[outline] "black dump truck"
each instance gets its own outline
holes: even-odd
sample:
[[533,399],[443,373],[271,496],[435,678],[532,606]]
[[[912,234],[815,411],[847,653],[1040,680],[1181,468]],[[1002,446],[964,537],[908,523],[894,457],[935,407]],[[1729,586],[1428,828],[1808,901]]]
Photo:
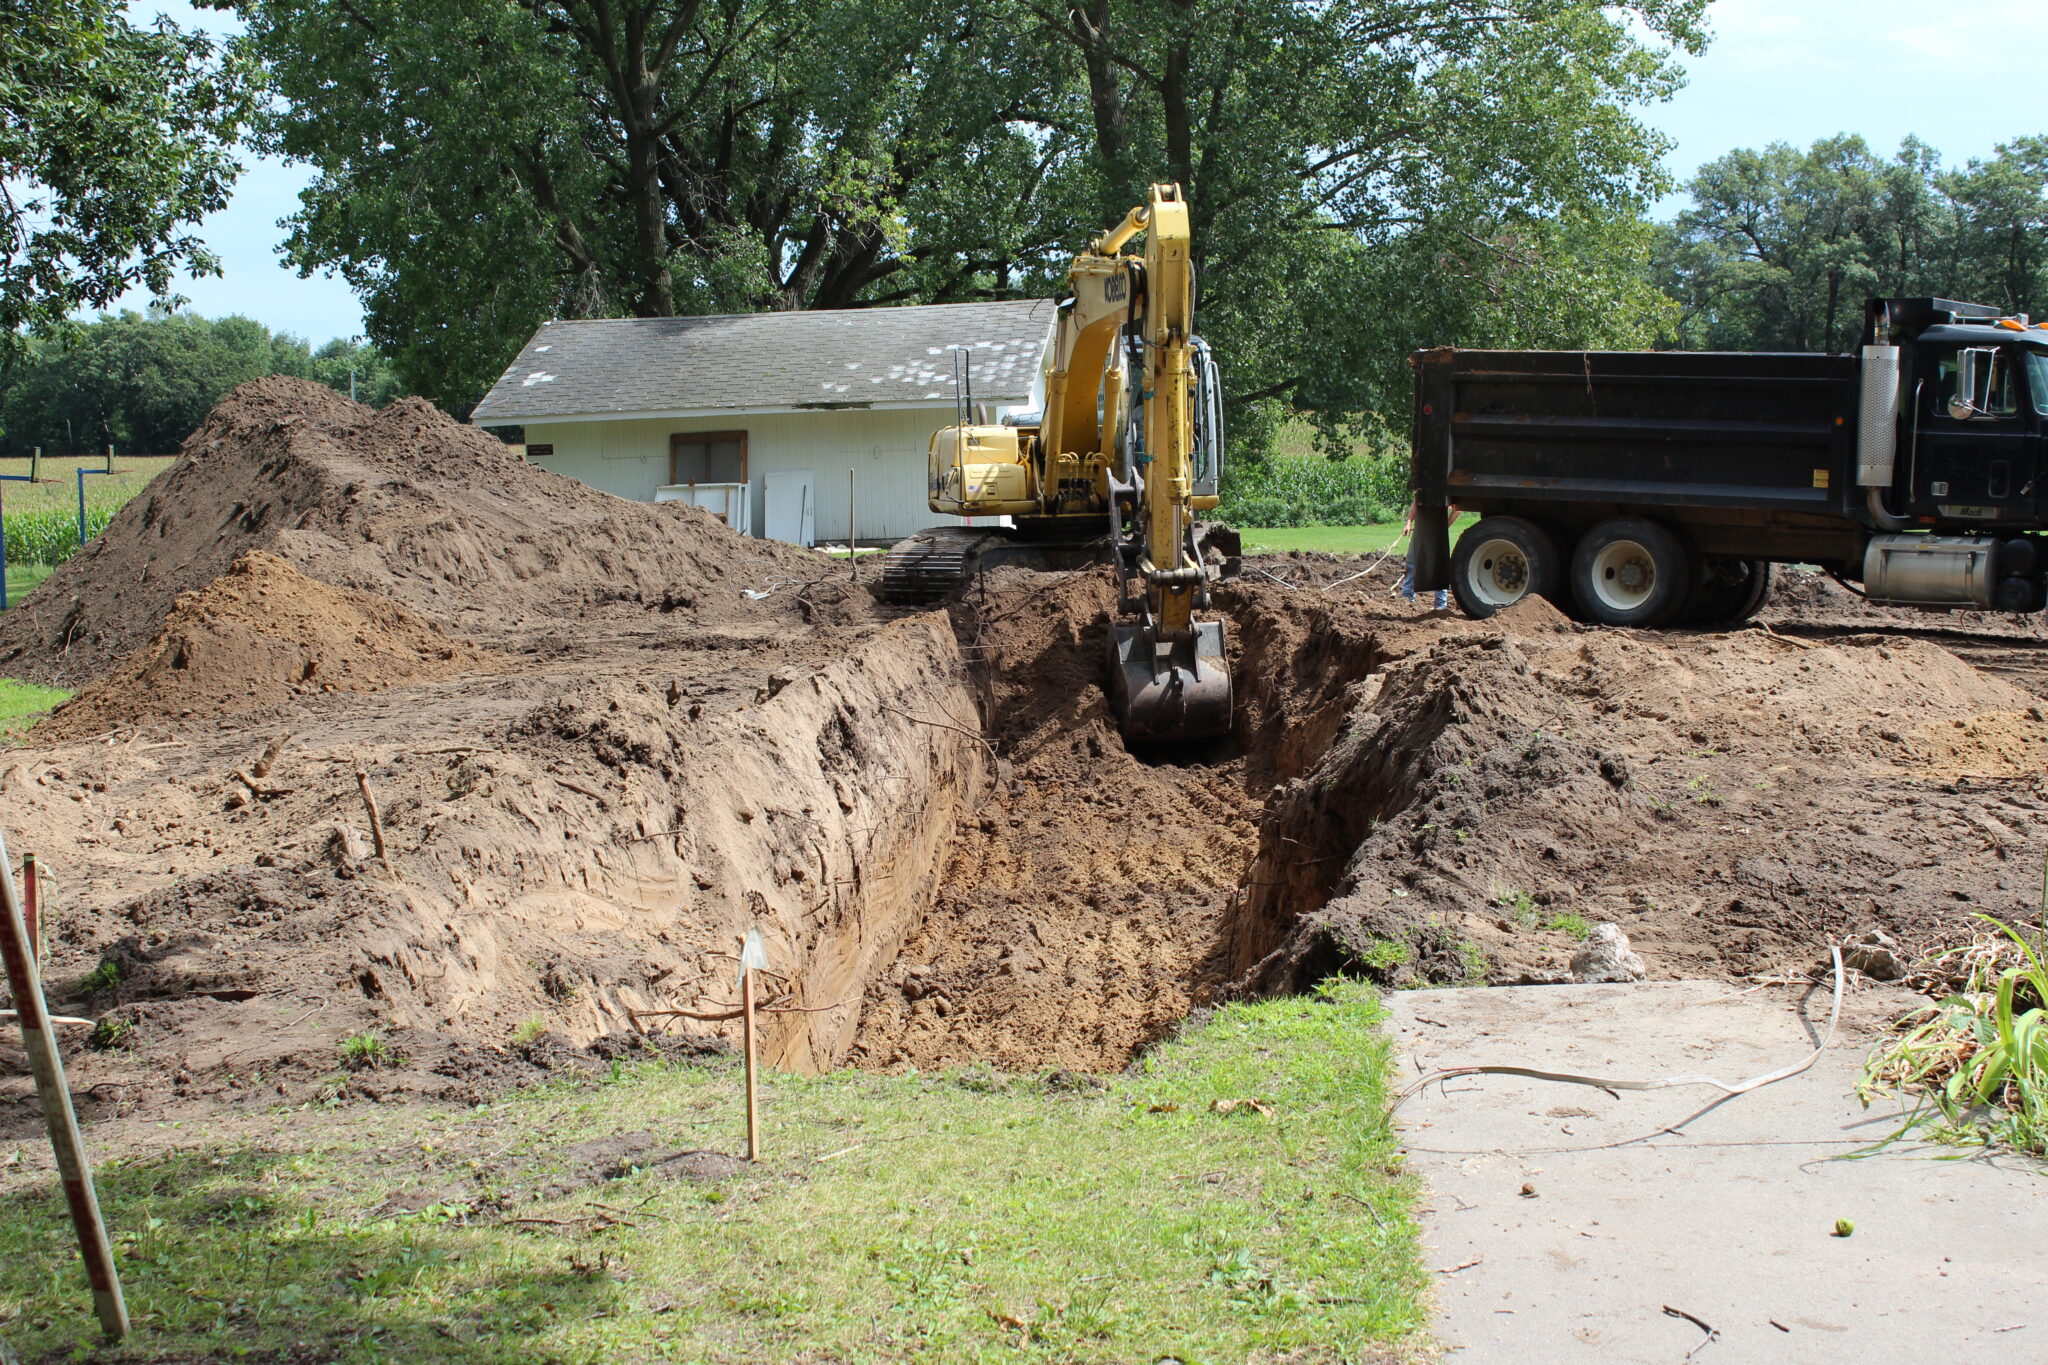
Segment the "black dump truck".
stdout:
[[[1929,297],[1871,300],[1858,354],[1433,350],[1416,354],[1413,471],[1419,506],[1412,548],[1419,588],[1451,587],[1466,614],[1483,617],[1536,592],[1586,620],[1625,626],[1740,622],[1762,605],[1774,563],[1812,563],[1856,584],[1871,602],[1929,608],[2038,612],[2048,588],[2048,327],[1977,305]],[[1453,509],[1482,517],[1449,545]]]

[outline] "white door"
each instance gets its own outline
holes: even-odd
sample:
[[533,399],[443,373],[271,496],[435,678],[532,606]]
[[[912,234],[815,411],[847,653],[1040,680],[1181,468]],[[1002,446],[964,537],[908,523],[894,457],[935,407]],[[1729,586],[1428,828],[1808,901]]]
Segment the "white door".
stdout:
[[763,533],[765,537],[810,546],[815,544],[815,503],[812,471],[804,470],[768,471],[764,476],[764,500]]

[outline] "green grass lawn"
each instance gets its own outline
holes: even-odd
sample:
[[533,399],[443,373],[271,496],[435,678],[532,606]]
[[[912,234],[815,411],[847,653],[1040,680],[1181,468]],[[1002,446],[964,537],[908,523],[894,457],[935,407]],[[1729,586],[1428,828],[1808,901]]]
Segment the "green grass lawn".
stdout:
[[[1009,1362],[1347,1362],[1412,1358],[1424,1342],[1426,1292],[1412,1198],[1385,1112],[1391,1053],[1370,988],[1338,982],[1316,996],[1229,1007],[1120,1077],[836,1073],[815,1079],[773,1074],[763,1085],[763,1162],[714,1178],[684,1178],[659,1162],[679,1149],[738,1150],[740,1077],[733,1062],[616,1064],[610,1079],[548,1086],[470,1110],[398,1110],[360,1104],[291,1113],[277,1131],[225,1144],[198,1127],[166,1138],[169,1153],[101,1167],[100,1184],[138,1332],[129,1347],[98,1360],[277,1358],[365,1361]],[[0,1199],[0,1340],[28,1360],[93,1349],[90,1300],[53,1183]],[[576,1186],[575,1143],[639,1132],[658,1142],[633,1165]]]
[[[56,706],[69,699],[72,694],[68,691],[0,677],[0,734],[14,734],[31,726]],[[13,575],[10,571],[10,592]]]
[[7,605],[11,607],[23,596],[40,584],[54,571],[55,566],[35,563],[8,563],[5,570]]
[[[1397,522],[1365,526],[1319,526],[1276,528],[1239,528],[1246,553],[1282,553],[1299,550],[1340,554],[1376,554],[1392,545],[1401,535],[1401,524]],[[1452,539],[1479,518],[1469,514],[1452,523]]]

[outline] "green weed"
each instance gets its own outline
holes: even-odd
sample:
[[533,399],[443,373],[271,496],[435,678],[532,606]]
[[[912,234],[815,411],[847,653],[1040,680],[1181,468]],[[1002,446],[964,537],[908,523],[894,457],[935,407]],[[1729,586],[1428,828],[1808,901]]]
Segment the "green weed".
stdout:
[[1711,787],[1704,775],[1697,775],[1687,782],[1686,786],[1693,801],[1699,804],[1711,806],[1720,806],[1725,798]]
[[1538,918],[1537,906],[1529,892],[1511,889],[1495,892],[1494,902],[1496,906],[1509,912],[1509,917],[1517,927],[1526,928],[1534,927]]
[[1384,938],[1374,938],[1358,960],[1362,966],[1374,972],[1385,973],[1393,971],[1406,964],[1410,958],[1410,947],[1403,941]]
[[1591,930],[1589,922],[1583,917],[1574,913],[1560,913],[1550,917],[1545,926],[1549,930],[1566,934],[1570,938],[1582,941],[1589,937]]
[[536,1042],[548,1033],[551,1026],[545,1016],[535,1014],[520,1022],[513,1030],[511,1036],[513,1042],[518,1045],[529,1045]]
[[131,1047],[137,1028],[132,1022],[107,1015],[98,1021],[87,1039],[87,1047],[97,1051],[108,1051]]
[[2039,1156],[2048,1156],[2048,970],[2042,956],[2044,945],[1993,916],[1978,915],[1998,933],[1980,936],[1969,945],[1942,956],[1959,960],[1964,972],[1962,989],[1909,1015],[1905,1035],[1871,1055],[1858,1082],[1858,1093],[1867,1105],[1875,1097],[1901,1088],[1920,1092],[1928,1101],[1894,1138],[1918,1131],[1936,1141],[1963,1144],[1998,1144]]
[[373,1070],[395,1059],[395,1055],[387,1044],[372,1030],[349,1036],[341,1042],[340,1049],[343,1065],[351,1070]]
[[89,997],[113,991],[122,979],[121,971],[117,962],[110,959],[103,961],[91,971],[79,979],[76,989],[81,994]]

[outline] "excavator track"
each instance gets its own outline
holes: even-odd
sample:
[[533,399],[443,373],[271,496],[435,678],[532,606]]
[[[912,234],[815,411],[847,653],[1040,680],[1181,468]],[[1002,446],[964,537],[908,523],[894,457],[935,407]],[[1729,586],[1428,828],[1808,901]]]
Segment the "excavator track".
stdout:
[[968,528],[930,528],[895,544],[887,553],[881,565],[881,597],[888,602],[915,604],[938,602],[966,580],[971,572],[978,543],[988,538],[989,533]]
[[894,545],[883,559],[880,592],[884,601],[911,604],[936,603],[981,571],[1001,565],[1016,565],[1043,571],[1073,570],[1108,561],[1110,550],[1106,534],[1085,538],[1033,538],[1000,528],[985,529],[942,527],[926,529]]

